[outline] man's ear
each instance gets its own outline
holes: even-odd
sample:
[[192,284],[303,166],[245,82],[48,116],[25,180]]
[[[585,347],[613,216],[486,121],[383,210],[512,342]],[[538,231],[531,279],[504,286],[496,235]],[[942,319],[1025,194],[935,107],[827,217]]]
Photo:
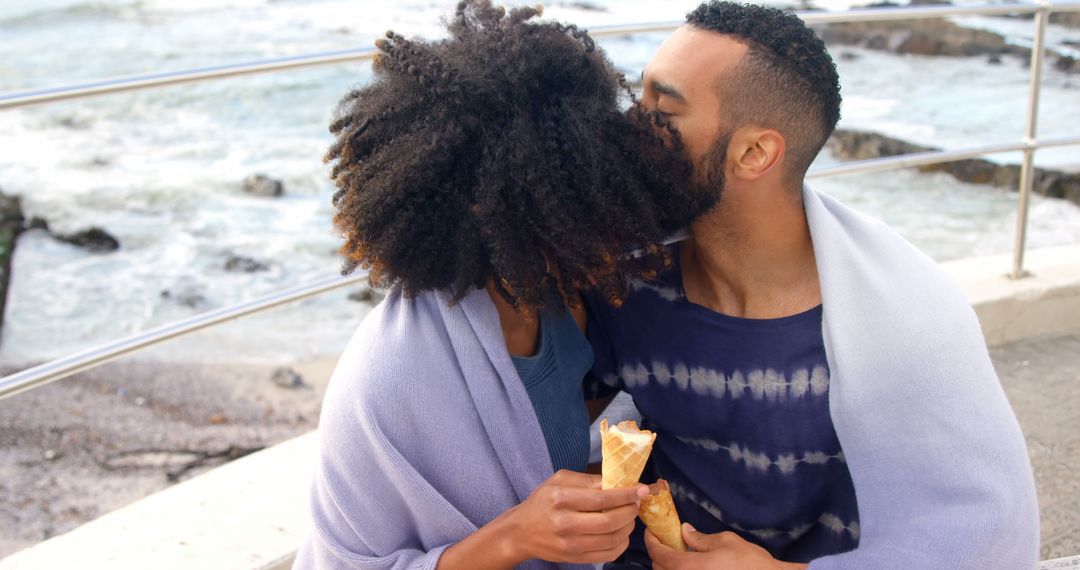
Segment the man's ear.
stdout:
[[745,127],[737,130],[733,137],[728,158],[733,168],[733,175],[744,180],[756,180],[766,175],[780,164],[786,151],[786,143],[782,135],[777,130],[755,127]]

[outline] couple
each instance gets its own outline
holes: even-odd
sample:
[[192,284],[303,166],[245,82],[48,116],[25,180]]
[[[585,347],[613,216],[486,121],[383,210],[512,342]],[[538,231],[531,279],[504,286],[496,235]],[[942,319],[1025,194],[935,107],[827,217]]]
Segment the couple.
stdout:
[[[1034,484],[1023,437],[993,371],[975,315],[962,295],[931,262],[886,227],[802,186],[804,174],[838,121],[840,97],[836,70],[824,46],[797,17],[774,9],[713,1],[700,5],[662,46],[643,74],[644,92],[638,101],[589,36],[570,25],[537,21],[532,7],[505,11],[484,0],[461,1],[444,41],[413,41],[391,33],[378,42],[375,82],[346,96],[334,124],[335,225],[345,236],[346,269],[367,268],[374,284],[393,287],[353,336],[329,384],[320,421],[320,456],[311,493],[314,529],[297,556],[295,568],[459,569],[568,567],[611,562],[610,567],[775,569],[1034,568],[1040,544]],[[589,425],[618,392],[628,393],[658,438],[643,481],[669,480],[691,552],[673,552],[634,524],[644,487],[600,491],[599,475],[589,474]],[[690,238],[668,247],[663,240],[685,226]]]

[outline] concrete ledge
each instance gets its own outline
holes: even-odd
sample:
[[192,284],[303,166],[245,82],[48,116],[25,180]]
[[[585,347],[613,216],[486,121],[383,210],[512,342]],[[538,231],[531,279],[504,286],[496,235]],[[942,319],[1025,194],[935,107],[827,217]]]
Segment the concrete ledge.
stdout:
[[1012,265],[1012,255],[971,258],[942,264],[942,268],[954,278],[968,297],[978,314],[988,346],[995,346],[1033,337],[1065,334],[1080,330],[1080,245],[1075,245],[1030,251],[1025,255],[1025,268],[1031,275],[1020,279],[1010,279],[1007,274]]
[[1080,568],[1080,555],[1070,557],[1055,559],[1041,562],[1036,570],[1057,570],[1070,569],[1074,570]]
[[0,570],[71,568],[108,568],[112,570],[180,569],[266,569],[289,568],[300,543],[309,531],[308,495],[317,448],[316,432],[312,432],[245,457],[148,497],[129,506],[107,514],[72,531],[48,540],[0,560]]
[[[312,432],[258,453],[243,458],[106,515],[76,529],[0,560],[0,570],[80,567],[142,570],[146,568],[288,569],[302,540],[309,533],[308,494],[317,447],[316,433]],[[1027,338],[1080,330],[1080,245],[1028,252],[1026,263],[1033,276],[1015,281],[1004,276],[1011,265],[1010,255],[968,259],[943,264],[943,268],[958,282],[975,307],[990,346]],[[1043,563],[1042,568],[1080,567],[1077,557]]]

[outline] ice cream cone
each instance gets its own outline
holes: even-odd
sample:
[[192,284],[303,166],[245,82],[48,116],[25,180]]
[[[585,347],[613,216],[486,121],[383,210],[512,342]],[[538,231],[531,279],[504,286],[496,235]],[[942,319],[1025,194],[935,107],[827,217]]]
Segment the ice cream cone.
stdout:
[[600,427],[602,439],[602,489],[630,487],[638,482],[652,448],[656,435],[648,430],[639,430],[635,421],[624,421],[609,428],[606,419],[601,421]]
[[681,534],[681,523],[675,508],[668,484],[664,479],[660,479],[655,483],[649,486],[650,494],[642,499],[639,511],[639,516],[648,529],[657,537],[662,544],[679,551],[688,551]]

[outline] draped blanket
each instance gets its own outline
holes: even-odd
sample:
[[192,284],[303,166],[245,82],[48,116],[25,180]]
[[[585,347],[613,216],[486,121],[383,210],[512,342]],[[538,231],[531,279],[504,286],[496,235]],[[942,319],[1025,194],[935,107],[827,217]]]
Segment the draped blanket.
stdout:
[[823,297],[823,334],[831,374],[829,399],[831,414],[855,487],[860,519],[860,542],[857,550],[812,561],[811,570],[854,569],[1033,569],[1038,562],[1039,518],[1033,475],[1024,439],[992,366],[977,318],[965,297],[936,264],[881,223],[854,212],[830,197],[805,189],[804,202],[813,242]]
[[[521,501],[554,471],[532,404],[508,354],[496,310],[485,290],[477,290],[455,305],[444,292],[429,292],[408,300],[396,289],[364,319],[339,361],[328,386],[320,418],[320,453],[311,496],[314,530],[302,546],[293,568],[434,569],[443,550]],[[531,560],[521,568],[576,568]]]
[[[860,517],[860,545],[855,551],[814,560],[810,569],[1027,569],[1035,567],[1039,546],[1038,514],[1033,477],[1022,433],[992,367],[975,314],[962,294],[931,261],[882,224],[853,212],[828,197],[806,189],[804,197],[822,287],[824,339],[831,372],[830,412],[854,482]],[[327,390],[320,421],[320,458],[312,490],[313,531],[300,550],[294,568],[434,569],[443,550],[526,498],[553,470],[536,415],[507,353],[496,311],[485,290],[477,290],[455,305],[444,292],[430,292],[409,300],[395,290],[365,319],[341,357]],[[531,561],[522,568],[569,568],[574,566]]]

